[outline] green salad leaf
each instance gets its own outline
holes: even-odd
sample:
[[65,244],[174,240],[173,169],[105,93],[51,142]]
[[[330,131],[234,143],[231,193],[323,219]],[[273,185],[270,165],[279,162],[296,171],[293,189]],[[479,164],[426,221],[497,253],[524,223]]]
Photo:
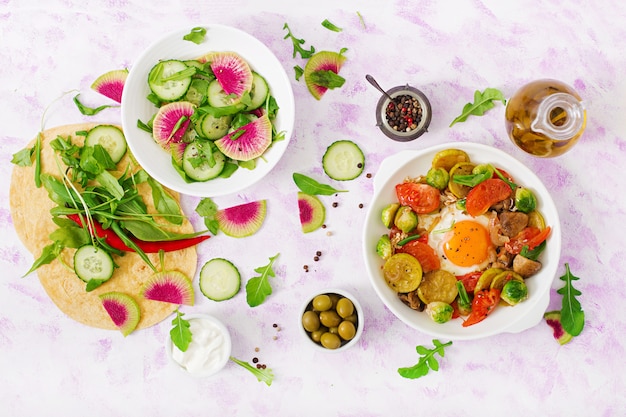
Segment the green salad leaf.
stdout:
[[398,372],[402,377],[410,379],[416,379],[421,377],[427,375],[430,370],[438,371],[439,367],[439,363],[435,356],[438,352],[441,357],[444,357],[444,348],[453,344],[452,340],[446,343],[441,343],[438,339],[433,339],[434,348],[430,349],[424,346],[417,346],[416,348],[417,352],[420,356],[418,363],[411,367],[398,368]]
[[183,36],[184,41],[185,40],[190,41],[196,44],[199,44],[203,42],[206,35],[207,30],[205,28],[201,27],[194,27],[189,33]]
[[102,105],[98,107],[93,108],[85,105],[78,99],[79,95],[78,93],[73,99],[74,102],[81,113],[82,114],[88,116],[93,116],[108,108],[120,107],[118,105]]
[[268,296],[272,294],[272,288],[268,278],[276,276],[272,267],[279,254],[269,258],[270,262],[266,265],[255,269],[255,271],[261,275],[251,278],[246,285],[246,298],[247,302],[250,307],[255,307],[262,304]]
[[258,381],[266,383],[270,387],[274,377],[273,372],[270,368],[258,368],[252,365],[247,362],[243,361],[231,356],[230,360],[239,365],[245,369],[249,371],[256,376]]
[[206,197],[201,199],[198,204],[195,210],[204,220],[204,223],[208,230],[214,235],[218,234],[219,228],[219,224],[215,217],[218,210],[217,204],[210,198]]
[[290,39],[293,44],[293,58],[295,58],[297,54],[300,54],[301,58],[306,59],[310,58],[315,52],[315,48],[312,46],[308,49],[303,48],[302,44],[306,43],[304,39],[300,39],[294,36],[291,31],[291,30],[286,22],[283,27],[287,32],[283,39]]
[[466,121],[467,118],[472,115],[477,116],[482,116],[489,110],[495,107],[495,102],[500,101],[504,104],[506,104],[506,100],[503,94],[500,90],[493,88],[486,88],[482,93],[478,90],[475,91],[474,96],[474,103],[467,103],[463,108],[461,115],[454,119],[450,125],[450,127],[457,123]]
[[340,88],[345,82],[345,78],[330,70],[317,70],[319,71],[314,71],[310,74],[310,78],[313,83],[319,86],[325,87],[331,89]]
[[335,25],[327,19],[325,19],[321,24],[323,27],[329,30],[336,32],[341,32],[342,30],[343,29]]
[[576,297],[581,295],[582,293],[573,286],[573,281],[579,280],[579,278],[573,275],[570,270],[568,263],[565,263],[566,273],[559,278],[566,283],[562,288],[557,290],[557,293],[562,295],[561,322],[564,330],[572,336],[578,336],[583,330],[585,322],[585,315],[580,303]]
[[183,318],[184,314],[178,310],[176,310],[176,315],[172,321],[173,328],[170,331],[170,335],[172,342],[177,348],[183,352],[187,350],[192,339],[192,334],[189,328],[190,324],[187,320]]
[[293,173],[293,179],[295,183],[302,192],[309,195],[332,195],[336,193],[343,192],[348,192],[348,190],[339,190],[329,185],[321,183],[314,179],[303,174],[297,173]]

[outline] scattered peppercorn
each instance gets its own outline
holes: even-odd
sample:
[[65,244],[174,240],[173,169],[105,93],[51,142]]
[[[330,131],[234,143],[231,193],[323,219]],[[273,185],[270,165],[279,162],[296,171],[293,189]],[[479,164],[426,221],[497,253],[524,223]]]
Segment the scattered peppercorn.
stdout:
[[277,328],[278,326],[275,322],[273,325],[274,328]]
[[313,261],[317,261],[315,262],[319,261],[320,258],[317,256],[316,255],[313,259],[315,260]]
[[389,125],[394,131],[407,132],[416,129],[422,118],[422,109],[418,100],[410,95],[406,94],[393,97],[386,109],[386,118]]
[[322,254],[322,252],[321,251],[317,251],[316,254],[317,256],[321,256]]
[[256,357],[255,356],[252,360],[253,363],[258,363],[259,361],[260,360]]
[[371,178],[372,176],[372,174],[371,173],[367,173],[366,176],[367,178]]
[[361,208],[363,208],[364,207],[363,203],[360,203],[358,207]]
[[333,202],[332,205],[332,206],[336,208],[337,206],[338,208],[338,203],[337,202]]

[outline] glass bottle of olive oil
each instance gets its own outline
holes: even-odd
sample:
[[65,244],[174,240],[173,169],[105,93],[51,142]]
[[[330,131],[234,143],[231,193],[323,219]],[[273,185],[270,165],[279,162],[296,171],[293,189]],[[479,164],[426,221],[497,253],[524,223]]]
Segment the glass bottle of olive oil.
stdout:
[[562,154],[572,148],[581,136],[586,126],[586,112],[581,98],[574,89],[562,82],[550,79],[543,79],[531,82],[521,87],[508,101],[505,112],[505,126],[512,141],[523,150],[530,154],[540,157],[554,157]]

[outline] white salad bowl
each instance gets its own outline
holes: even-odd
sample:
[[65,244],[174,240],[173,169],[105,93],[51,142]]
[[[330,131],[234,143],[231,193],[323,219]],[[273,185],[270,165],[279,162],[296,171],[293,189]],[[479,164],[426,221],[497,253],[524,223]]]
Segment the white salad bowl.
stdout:
[[[201,26],[207,30],[204,40],[199,44],[183,39],[194,28],[190,27],[166,34],[148,47],[131,67],[124,86],[121,106],[122,124],[129,148],[139,164],[156,180],[171,189],[184,194],[203,197],[213,197],[237,192],[256,183],[272,170],[284,153],[288,145],[292,134],[295,117],[295,106],[293,93],[290,81],[281,63],[268,47],[251,35],[236,28],[215,24]],[[204,182],[186,182],[171,164],[171,155],[152,139],[151,134],[138,127],[138,120],[147,123],[158,110],[147,98],[150,92],[148,84],[148,73],[160,60],[175,59],[184,60],[197,58],[212,51],[232,51],[237,53],[248,62],[251,68],[265,78],[279,108],[274,124],[276,131],[284,133],[284,140],[274,142],[258,161],[255,169],[247,169],[239,168],[230,178],[217,178]]]
[[[561,250],[561,231],[557,209],[547,189],[534,172],[514,158],[503,151],[485,145],[473,143],[447,143],[421,150],[403,151],[389,157],[382,162],[374,181],[374,194],[366,216],[363,237],[363,253],[366,267],[372,285],[385,306],[398,318],[408,326],[434,337],[451,340],[465,340],[482,338],[502,333],[517,333],[537,325],[541,320],[548,306],[550,289],[557,272]],[[538,273],[526,279],[529,295],[526,300],[514,306],[499,306],[483,321],[468,327],[462,327],[462,319],[454,319],[442,324],[434,322],[426,313],[413,310],[402,302],[397,295],[385,282],[382,272],[383,261],[376,251],[376,246],[380,237],[390,231],[382,224],[381,211],[389,204],[396,201],[395,185],[407,178],[426,174],[436,153],[449,148],[461,149],[466,152],[473,163],[492,163],[495,167],[503,169],[511,175],[517,183],[530,189],[535,193],[538,202],[537,207],[552,230],[540,259],[542,267]]]

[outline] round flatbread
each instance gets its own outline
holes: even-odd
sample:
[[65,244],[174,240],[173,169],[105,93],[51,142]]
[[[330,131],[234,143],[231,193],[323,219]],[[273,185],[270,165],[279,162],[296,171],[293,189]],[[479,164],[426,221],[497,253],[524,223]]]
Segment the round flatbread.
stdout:
[[[119,265],[112,278],[91,292],[86,292],[84,283],[71,269],[74,249],[65,248],[61,255],[63,263],[57,259],[51,263],[38,268],[36,272],[42,285],[49,296],[62,311],[74,320],[89,326],[105,329],[117,329],[103,307],[99,295],[111,291],[126,293],[134,298],[140,306],[141,317],[137,329],[149,327],[164,320],[177,309],[178,305],[144,299],[141,294],[143,284],[155,273],[136,253],[127,253],[123,256],[113,256],[115,264]],[[14,166],[10,189],[10,207],[13,223],[17,233],[25,246],[36,259],[41,255],[43,248],[51,243],[49,235],[58,228],[52,220],[50,209],[57,205],[49,197],[45,187],[37,188],[34,181],[35,165],[27,167]],[[89,130],[98,124],[76,124],[52,128],[41,133],[41,172],[61,178],[59,164],[64,167],[49,144],[53,140],[59,136],[66,138],[71,135],[73,143],[82,145],[85,136],[75,134]],[[165,253],[164,264],[166,270],[178,270],[193,280],[197,266],[197,257],[196,248],[191,248]],[[138,191],[148,208],[148,212],[155,212],[150,188],[147,183],[137,185]],[[120,176],[128,166],[135,170],[140,169],[127,153],[117,165],[118,172],[112,172],[116,177]],[[187,219],[181,226],[174,226],[168,229],[174,232],[185,233],[193,233],[193,227]],[[153,264],[158,267],[160,263],[158,254],[148,254]],[[179,194],[168,190],[174,198],[179,199]],[[28,146],[34,146],[36,138]]]

